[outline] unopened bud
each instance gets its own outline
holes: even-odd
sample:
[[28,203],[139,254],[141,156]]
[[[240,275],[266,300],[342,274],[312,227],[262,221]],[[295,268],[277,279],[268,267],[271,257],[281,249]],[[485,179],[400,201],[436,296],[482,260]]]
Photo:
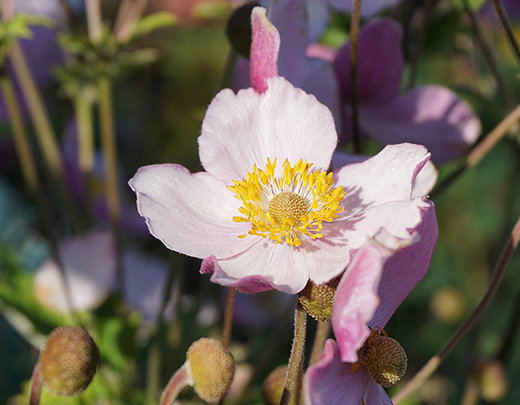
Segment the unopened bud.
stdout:
[[[281,365],[272,371],[264,382],[262,389],[262,395],[265,405],[278,405],[282,396],[284,388],[287,371],[287,365]],[[295,397],[296,396],[292,395],[288,405],[295,405]]]
[[496,359],[488,360],[481,361],[478,365],[479,375],[479,382],[482,398],[488,402],[497,402],[503,400],[509,389],[509,382],[506,370],[505,369],[503,363]]
[[190,346],[187,352],[187,360],[188,372],[193,382],[194,389],[197,395],[206,402],[216,402],[222,398],[228,390],[233,380],[235,369],[235,364],[233,356],[230,352],[223,344],[216,340],[211,338],[201,338]]
[[368,370],[373,379],[379,384],[384,387],[390,387],[398,383],[402,378],[406,372],[407,366],[407,357],[405,352],[401,345],[396,340],[386,336],[380,336],[379,333],[372,333],[372,335],[368,338],[364,348],[366,355],[366,361]]
[[39,360],[43,384],[51,393],[57,396],[66,396],[77,395],[87,388],[97,370],[99,363],[99,351],[94,341],[88,333],[83,327],[69,326],[63,326],[55,329],[49,336],[40,356]]
[[328,321],[331,319],[334,297],[340,278],[337,277],[327,283],[322,285],[317,285],[309,280],[306,286],[299,294],[299,300],[306,312],[318,321]]
[[255,2],[249,2],[236,9],[229,18],[226,27],[226,35],[231,45],[238,53],[247,58],[249,58],[252,39],[251,14],[254,7],[258,6],[259,4]]

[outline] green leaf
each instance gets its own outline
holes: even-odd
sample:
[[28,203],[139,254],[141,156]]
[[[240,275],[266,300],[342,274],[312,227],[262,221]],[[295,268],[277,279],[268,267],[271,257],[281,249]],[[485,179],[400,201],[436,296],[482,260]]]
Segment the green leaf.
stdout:
[[[485,2],[485,0],[467,0],[469,4],[470,9],[474,11],[478,11]],[[466,0],[453,0],[453,2],[452,2],[454,6],[455,7],[460,10],[464,10],[465,8],[465,4]]]
[[143,36],[159,28],[170,26],[174,25],[177,20],[174,14],[167,12],[159,12],[144,17],[136,23],[132,32],[132,38]]

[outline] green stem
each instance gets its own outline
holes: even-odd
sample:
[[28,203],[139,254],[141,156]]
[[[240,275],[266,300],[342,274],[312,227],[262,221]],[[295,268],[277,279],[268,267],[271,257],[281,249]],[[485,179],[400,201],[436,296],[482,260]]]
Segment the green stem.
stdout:
[[302,369],[304,355],[305,341],[306,336],[307,314],[298,300],[295,312],[294,337],[290,356],[288,366],[284,389],[282,395],[279,405],[288,405],[298,379],[298,376]]
[[236,293],[236,288],[230,287],[228,291],[224,321],[223,330],[223,343],[226,348],[229,348],[231,338],[233,319],[233,313],[235,297]]
[[322,352],[325,342],[328,337],[330,333],[331,325],[329,321],[322,322],[318,321],[317,327],[312,350],[309,362],[309,366],[315,363],[319,358]]
[[352,119],[353,141],[354,153],[359,154],[361,153],[361,146],[359,128],[359,103],[358,80],[358,41],[360,21],[361,0],[355,0],[353,11],[351,18],[351,27],[350,31],[351,43],[351,85]]
[[120,225],[121,220],[120,205],[120,198],[118,184],[117,151],[116,138],[115,131],[111,82],[108,77],[104,76],[98,79],[99,99],[99,114],[101,139],[105,168],[106,173],[105,186],[114,244],[116,252],[116,264],[118,285],[120,298],[124,297],[124,277],[122,263],[121,238]]
[[92,103],[86,98],[84,94],[80,93],[74,99],[74,103],[77,127],[78,135],[78,145],[79,167],[84,174],[92,173],[94,166],[94,135],[93,124]]
[[26,100],[35,130],[36,135],[47,167],[52,176],[64,185],[64,177],[65,173],[63,160],[58,146],[57,139],[51,124],[49,116],[44,104],[40,93],[34,81],[32,76],[24,54],[19,44],[15,44],[11,50],[10,56],[13,66],[13,70],[21,87]]
[[234,71],[238,57],[238,53],[233,49],[235,48],[231,47],[230,48],[225,64],[221,82],[220,85],[220,89],[223,89],[229,87],[233,77]]
[[451,338],[438,353],[429,360],[423,367],[406,385],[396,396],[392,399],[395,405],[400,403],[415,389],[428,379],[431,374],[433,374],[440,364],[453,349],[464,335],[468,332],[487,306],[496,292],[501,281],[506,265],[517,246],[520,240],[520,219],[518,219],[512,231],[509,239],[503,250],[501,255],[493,271],[490,282],[486,291],[478,304],[470,315],[466,319]]

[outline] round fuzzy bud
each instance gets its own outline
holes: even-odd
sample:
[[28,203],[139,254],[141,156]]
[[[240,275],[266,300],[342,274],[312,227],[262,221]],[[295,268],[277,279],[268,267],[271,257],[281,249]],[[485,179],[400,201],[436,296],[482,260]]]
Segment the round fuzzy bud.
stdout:
[[41,367],[42,379],[44,386],[53,394],[57,396],[66,396],[77,395],[87,388],[97,370],[99,363],[99,351],[94,341],[88,333],[83,327],[69,326],[63,326],[54,329],[48,338],[39,358],[39,362]]
[[[284,388],[287,371],[287,365],[281,365],[272,371],[264,382],[262,389],[262,395],[265,405],[278,405],[282,396]],[[295,405],[295,397],[296,396],[292,395],[288,405]]]
[[407,357],[405,352],[401,345],[394,339],[384,336],[374,335],[367,340],[366,355],[367,368],[373,379],[379,384],[384,387],[390,387],[398,383],[402,378],[406,372],[407,366]]
[[334,297],[340,278],[336,276],[336,278],[323,285],[317,285],[309,280],[306,286],[299,294],[299,301],[308,314],[319,321],[328,321],[331,319]]
[[249,2],[236,9],[229,18],[226,27],[226,35],[231,45],[238,53],[247,58],[249,58],[252,39],[251,14],[254,7],[259,6],[259,4],[255,2]]
[[206,402],[215,402],[221,399],[228,390],[233,380],[235,369],[235,364],[234,359],[229,350],[225,348],[223,344],[216,340],[211,338],[201,338],[190,346],[187,352],[187,356],[188,372],[193,382],[194,389],[197,395]]

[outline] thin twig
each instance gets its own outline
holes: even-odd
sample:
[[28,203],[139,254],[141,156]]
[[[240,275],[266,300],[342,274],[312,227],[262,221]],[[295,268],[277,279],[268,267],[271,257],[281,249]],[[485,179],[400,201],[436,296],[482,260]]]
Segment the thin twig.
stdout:
[[457,179],[462,174],[468,169],[474,166],[504,137],[508,130],[516,124],[520,119],[520,104],[515,109],[508,114],[467,156],[464,162],[445,178],[434,188],[430,194],[432,198],[439,195],[443,191]]
[[355,0],[353,11],[351,18],[351,27],[350,31],[351,43],[351,66],[350,64],[351,73],[352,123],[354,152],[357,154],[361,154],[361,146],[359,128],[359,111],[358,73],[358,41],[360,20],[361,0]]
[[511,26],[508,19],[506,11],[502,4],[501,0],[493,0],[494,6],[506,34],[508,41],[519,64],[520,64],[520,48],[516,40]]
[[463,0],[465,10],[470,19],[471,25],[476,37],[491,75],[493,76],[498,86],[498,88],[507,105],[509,110],[513,109],[516,104],[513,96],[509,90],[498,68],[498,64],[489,44],[485,37],[476,15],[471,8],[467,0]]
[[506,265],[519,242],[520,238],[520,218],[516,223],[497,263],[493,271],[490,282],[486,291],[478,304],[470,315],[466,319],[451,338],[438,353],[429,360],[426,364],[406,385],[392,400],[397,405],[415,389],[419,386],[437,369],[440,364],[458,343],[463,336],[467,333],[485,309],[496,292],[503,276]]
[[228,291],[223,328],[223,345],[228,349],[230,344],[231,339],[233,319],[234,301],[235,301],[236,289],[231,286]]
[[315,363],[319,358],[322,352],[325,342],[329,335],[331,327],[330,321],[322,322],[318,321],[316,332],[315,334],[313,346],[309,362],[309,366]]
[[283,393],[279,405],[288,405],[294,390],[300,372],[302,368],[306,334],[307,316],[306,312],[298,300],[295,312],[294,329],[294,337],[290,356],[288,366]]
[[428,22],[432,4],[432,0],[424,0],[422,7],[422,16],[416,39],[414,52],[411,64],[410,74],[409,81],[407,86],[409,89],[414,87],[416,82],[418,66],[419,65],[420,57],[424,44],[425,35],[427,30]]

